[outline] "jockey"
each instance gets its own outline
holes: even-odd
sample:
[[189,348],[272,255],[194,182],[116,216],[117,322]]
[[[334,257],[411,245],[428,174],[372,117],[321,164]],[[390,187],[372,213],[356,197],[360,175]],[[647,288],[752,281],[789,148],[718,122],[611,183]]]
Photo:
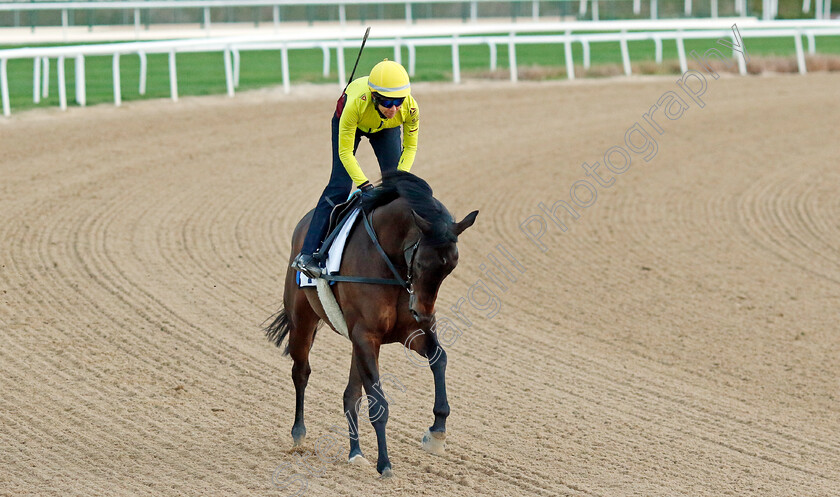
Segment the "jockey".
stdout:
[[[315,207],[301,251],[291,263],[291,267],[312,278],[320,277],[321,269],[313,256],[325,238],[332,207],[345,201],[353,185],[360,189],[363,196],[373,188],[360,167],[354,155],[363,136],[369,140],[382,171],[397,169],[409,172],[415,158],[419,129],[419,109],[417,103],[410,94],[410,81],[406,70],[399,63],[385,59],[373,67],[369,77],[358,78],[349,84],[337,102],[336,111],[332,119],[332,172],[328,183]],[[402,141],[400,135],[399,126],[402,126]]]

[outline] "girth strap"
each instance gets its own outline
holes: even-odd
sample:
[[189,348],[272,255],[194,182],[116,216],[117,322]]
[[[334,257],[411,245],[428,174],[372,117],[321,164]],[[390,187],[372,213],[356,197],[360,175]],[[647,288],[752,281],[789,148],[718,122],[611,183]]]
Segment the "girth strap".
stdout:
[[322,274],[320,278],[327,281],[348,282],[360,283],[392,285],[402,286],[403,284],[399,281],[392,279],[376,278],[349,276]]

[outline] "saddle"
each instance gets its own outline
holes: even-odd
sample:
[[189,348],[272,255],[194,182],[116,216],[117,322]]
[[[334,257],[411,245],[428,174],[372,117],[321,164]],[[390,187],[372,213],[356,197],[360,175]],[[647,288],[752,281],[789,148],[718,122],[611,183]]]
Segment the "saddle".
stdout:
[[331,214],[326,237],[323,242],[320,249],[313,256],[317,261],[322,261],[326,258],[330,248],[336,237],[344,225],[353,209],[361,204],[361,195],[355,194],[346,201],[333,207]]

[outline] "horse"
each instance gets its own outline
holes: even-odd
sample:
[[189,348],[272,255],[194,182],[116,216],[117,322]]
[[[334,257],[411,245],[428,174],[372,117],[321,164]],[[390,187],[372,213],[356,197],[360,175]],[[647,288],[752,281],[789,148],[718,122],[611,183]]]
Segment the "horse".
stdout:
[[[384,479],[393,475],[386,442],[386,425],[388,418],[388,403],[380,384],[378,358],[381,344],[401,343],[428,359],[434,380],[434,422],[423,436],[422,447],[432,453],[442,453],[446,430],[446,419],[450,411],[445,387],[446,354],[435,333],[435,303],[441,283],[455,268],[458,262],[457,238],[476,221],[477,209],[457,223],[447,209],[435,198],[428,183],[411,173],[399,171],[385,171],[380,185],[362,196],[360,217],[367,216],[373,233],[368,233],[357,224],[348,236],[341,264],[341,274],[383,279],[405,274],[400,285],[338,281],[331,288],[344,317],[352,348],[349,378],[343,397],[343,405],[349,428],[350,449],[348,463],[367,464],[360,448],[358,434],[358,413],[363,386],[367,396],[369,412],[377,412],[369,418],[377,437],[378,453],[376,469]],[[295,417],[291,432],[295,447],[302,444],[306,434],[304,419],[304,395],[310,374],[309,353],[321,320],[336,330],[327,316],[315,289],[297,287],[296,270],[289,268],[286,275],[283,305],[264,330],[268,339],[280,348],[288,335],[288,343],[283,354],[293,358],[292,377],[296,394]],[[293,233],[291,255],[299,252],[312,214],[311,210],[298,223]]]

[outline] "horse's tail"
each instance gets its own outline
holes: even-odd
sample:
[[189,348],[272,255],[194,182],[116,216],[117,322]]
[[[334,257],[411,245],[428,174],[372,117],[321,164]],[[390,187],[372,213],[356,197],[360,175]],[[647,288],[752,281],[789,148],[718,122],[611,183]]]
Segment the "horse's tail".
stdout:
[[[272,321],[264,330],[266,337],[278,347],[282,347],[283,343],[291,329],[291,321],[285,309],[281,307],[281,309],[275,314],[268,318],[272,320]],[[287,342],[283,355],[289,356],[289,346]]]

